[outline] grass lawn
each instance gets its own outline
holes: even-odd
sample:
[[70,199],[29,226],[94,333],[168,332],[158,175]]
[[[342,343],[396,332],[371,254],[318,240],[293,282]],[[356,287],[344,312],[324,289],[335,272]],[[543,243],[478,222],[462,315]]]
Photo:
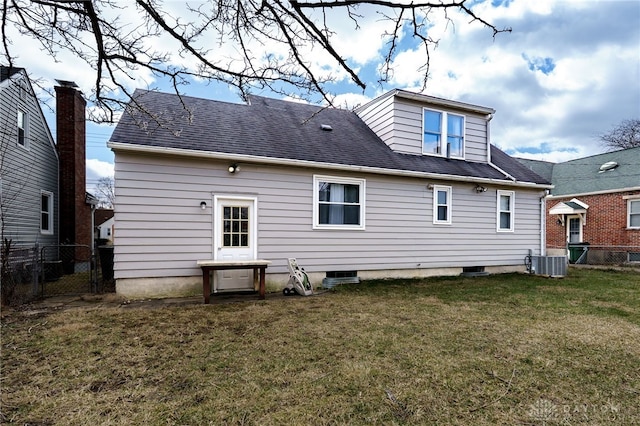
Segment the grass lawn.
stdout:
[[345,424],[534,425],[552,424],[627,425],[640,423],[640,274],[632,272],[571,269],[569,277],[559,279],[513,274],[473,278],[443,278],[370,282],[342,287],[317,297],[294,297],[220,305],[196,305],[150,309],[121,307],[56,311],[35,315],[14,312],[2,319],[1,421],[8,423],[37,425],[138,424],[341,425]]

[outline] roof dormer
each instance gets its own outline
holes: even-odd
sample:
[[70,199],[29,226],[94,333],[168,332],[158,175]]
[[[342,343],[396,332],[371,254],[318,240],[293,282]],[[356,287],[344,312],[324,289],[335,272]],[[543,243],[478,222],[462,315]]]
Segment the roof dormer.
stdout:
[[495,109],[438,98],[402,90],[393,90],[354,110],[366,124],[393,150],[400,153],[451,158],[479,162],[487,162],[489,141],[489,122]]

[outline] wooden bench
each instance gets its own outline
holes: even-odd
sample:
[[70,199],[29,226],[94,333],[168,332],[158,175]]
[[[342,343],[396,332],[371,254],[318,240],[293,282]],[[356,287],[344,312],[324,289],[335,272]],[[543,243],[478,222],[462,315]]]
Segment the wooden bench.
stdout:
[[265,280],[266,268],[272,262],[265,260],[234,260],[230,261],[226,260],[198,260],[197,265],[202,269],[203,277],[203,288],[204,304],[210,304],[211,288],[211,281],[210,276],[212,271],[236,269],[252,269],[254,272],[254,280],[257,270],[259,278],[259,297],[264,300],[265,296]]

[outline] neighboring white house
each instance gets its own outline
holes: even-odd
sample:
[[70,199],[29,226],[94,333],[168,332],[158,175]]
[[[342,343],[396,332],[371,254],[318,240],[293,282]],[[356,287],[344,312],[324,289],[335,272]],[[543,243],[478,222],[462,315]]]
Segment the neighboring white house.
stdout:
[[130,297],[158,297],[202,292],[202,274],[195,261],[205,259],[266,259],[272,262],[267,271],[267,285],[274,289],[287,283],[287,258],[295,257],[316,285],[327,275],[350,272],[362,278],[430,276],[475,271],[497,272],[522,270],[527,254],[544,254],[545,193],[551,184],[489,143],[489,124],[495,110],[395,89],[354,111],[342,110],[252,96],[247,105],[184,97],[185,111],[176,95],[137,90],[134,97],[143,110],[131,109],[124,114],[107,145],[115,152],[115,222],[119,232],[115,248],[115,275],[117,292]]
[[113,241],[114,227],[115,222],[113,217],[108,219],[101,224],[97,226],[99,235],[98,236],[99,239]]

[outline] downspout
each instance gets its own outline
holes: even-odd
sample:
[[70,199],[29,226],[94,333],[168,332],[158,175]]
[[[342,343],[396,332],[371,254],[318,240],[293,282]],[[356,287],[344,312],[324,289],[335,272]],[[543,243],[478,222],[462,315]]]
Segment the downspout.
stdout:
[[96,257],[95,248],[96,244],[95,235],[95,211],[96,205],[91,203],[90,207],[91,211],[90,217],[91,216],[91,251],[91,262],[92,278],[91,276],[93,290],[97,293],[98,279],[97,261]]
[[546,256],[546,197],[548,196],[549,190],[545,190],[544,195],[540,197],[540,218],[541,222],[540,251],[540,256]]
[[493,114],[487,114],[485,118],[486,118],[485,125],[486,129],[487,151],[487,163],[491,165],[491,149],[490,128],[490,122],[493,118]]

